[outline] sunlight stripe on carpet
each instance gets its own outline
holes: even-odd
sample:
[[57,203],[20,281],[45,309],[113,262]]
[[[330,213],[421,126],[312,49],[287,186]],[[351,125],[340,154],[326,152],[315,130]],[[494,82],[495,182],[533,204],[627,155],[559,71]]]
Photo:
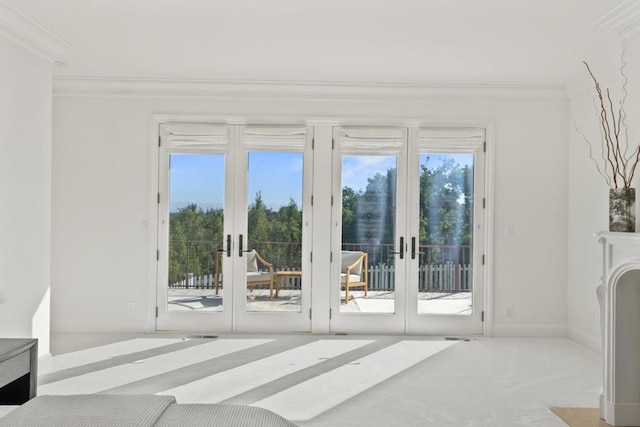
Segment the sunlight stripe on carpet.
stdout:
[[174,395],[179,403],[217,403],[283,377],[323,362],[327,359],[333,358],[371,343],[374,340],[320,340],[261,359],[184,385],[164,391],[160,394]]
[[183,341],[179,339],[142,338],[138,338],[78,351],[43,358],[39,360],[38,370],[38,374],[43,375],[49,373],[107,360],[116,357],[128,354],[154,349],[168,345],[177,343]]
[[85,394],[95,393],[117,387],[154,376],[170,372],[178,369],[260,345],[272,341],[271,339],[221,339],[204,344],[188,348],[126,364],[105,369],[51,383],[38,387],[38,394]]
[[284,390],[267,398],[251,404],[271,410],[288,419],[301,421],[309,420],[405,370],[454,344],[454,342],[434,341],[402,341],[372,354]]

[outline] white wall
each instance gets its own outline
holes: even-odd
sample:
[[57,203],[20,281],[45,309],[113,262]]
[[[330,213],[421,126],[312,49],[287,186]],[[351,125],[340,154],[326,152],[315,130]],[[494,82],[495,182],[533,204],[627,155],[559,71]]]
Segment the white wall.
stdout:
[[[571,114],[580,132],[576,131],[574,124],[570,122],[569,202],[568,247],[569,253],[568,276],[568,336],[598,351],[601,345],[600,311],[596,297],[595,290],[602,274],[602,248],[594,236],[597,231],[608,230],[608,187],[589,157],[589,147],[580,134],[593,142],[594,150],[600,150],[601,144],[597,113],[594,107],[593,83],[588,78],[585,69],[585,80],[581,83],[583,90],[576,90],[570,105]],[[640,67],[640,35],[611,46],[608,59],[600,55],[589,62],[600,63],[598,67],[592,67],[603,89],[610,88],[615,106],[620,99],[622,79],[620,75],[621,59],[621,46],[625,46],[624,59],[626,63],[624,72],[628,79],[625,108],[629,130],[629,140],[632,147],[640,142],[640,128],[638,120],[640,113],[640,82],[637,78]],[[636,208],[640,207],[639,174],[634,181],[637,194]]]
[[[143,223],[149,220],[150,121],[153,113],[207,114],[213,117],[286,117],[292,120],[338,118],[350,123],[380,118],[386,123],[409,122],[427,124],[448,120],[482,120],[494,122],[496,127],[495,167],[495,251],[487,258],[495,267],[493,310],[494,333],[520,335],[565,335],[567,322],[567,283],[568,111],[564,101],[485,101],[482,97],[472,100],[421,100],[403,101],[386,98],[375,100],[280,99],[256,98],[252,100],[229,97],[220,100],[198,97],[172,99],[86,95],[66,95],[54,96],[53,201],[53,266],[52,327],[53,331],[141,331],[153,329],[153,296],[155,289],[148,276],[147,265],[156,248],[147,247],[149,229],[145,231]],[[127,311],[127,301],[135,301],[135,312]],[[513,237],[505,237],[507,225],[513,226]]]
[[50,63],[0,36],[0,337],[34,337],[39,339],[39,353],[44,354],[49,353],[50,306],[49,302],[51,239],[51,140],[52,88]]

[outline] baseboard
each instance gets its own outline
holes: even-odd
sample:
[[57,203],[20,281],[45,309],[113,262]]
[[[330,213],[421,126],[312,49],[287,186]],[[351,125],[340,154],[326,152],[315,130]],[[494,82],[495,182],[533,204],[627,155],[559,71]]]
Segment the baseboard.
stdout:
[[587,347],[598,353],[601,353],[602,347],[600,337],[593,336],[580,331],[573,328],[567,328],[567,336],[578,343]]
[[624,426],[636,426],[640,425],[640,404],[634,403],[619,404],[607,403],[606,417],[605,420],[608,424]]
[[567,337],[567,327],[563,325],[497,325],[493,324],[492,336],[521,337]]
[[147,327],[146,327],[144,323],[120,322],[66,322],[56,322],[51,324],[51,333],[75,333],[96,332],[119,333],[146,333],[156,331]]

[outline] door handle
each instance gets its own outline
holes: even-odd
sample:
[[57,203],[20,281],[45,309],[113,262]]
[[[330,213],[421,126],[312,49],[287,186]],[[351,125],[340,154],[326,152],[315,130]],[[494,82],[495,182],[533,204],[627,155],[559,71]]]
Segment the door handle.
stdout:
[[218,249],[217,252],[226,252],[226,256],[229,257],[231,257],[231,235],[229,234],[227,235],[226,244],[226,249],[222,248],[223,249]]
[[414,237],[412,237],[411,248],[411,259],[415,259],[416,251],[416,238]]
[[243,253],[250,252],[253,250],[251,249],[243,250],[243,236],[241,233],[239,236],[239,248],[238,255],[239,257],[243,257]]
[[414,259],[415,259],[416,254],[421,255],[425,254],[423,253],[425,252],[416,252],[416,238],[414,237],[412,237],[411,250],[411,258]]
[[400,242],[399,244],[400,248],[399,252],[391,252],[391,254],[399,254],[399,257],[400,259],[404,259],[404,237],[400,237]]

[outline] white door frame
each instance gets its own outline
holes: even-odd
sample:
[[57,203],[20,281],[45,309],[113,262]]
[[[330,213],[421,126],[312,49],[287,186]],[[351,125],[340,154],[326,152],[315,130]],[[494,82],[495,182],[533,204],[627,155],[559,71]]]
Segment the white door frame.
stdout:
[[[216,125],[227,128],[227,141],[212,145],[196,137],[194,141],[180,140],[172,144],[165,141],[167,124],[159,123],[160,135],[157,151],[158,170],[157,229],[158,258],[156,264],[157,291],[156,300],[156,329],[161,330],[253,331],[309,332],[311,328],[311,277],[310,257],[312,242],[311,228],[312,219],[311,193],[313,172],[312,127],[302,126],[305,130],[303,147],[294,149],[284,143],[269,146],[247,143],[242,140],[242,131],[253,126],[227,125]],[[246,265],[245,258],[239,254],[239,236],[243,235],[246,243],[247,233],[247,214],[248,210],[247,179],[248,153],[255,150],[266,151],[299,151],[304,154],[303,177],[303,225],[302,270],[307,273],[302,275],[301,298],[301,310],[297,312],[274,311],[266,312],[246,312]],[[223,256],[223,271],[228,272],[224,284],[224,303],[222,311],[195,310],[191,311],[169,311],[167,303],[168,289],[164,281],[168,272],[169,200],[169,162],[170,154],[225,154],[225,177],[224,236],[231,235],[231,257]],[[197,134],[214,125],[209,123],[193,124],[168,124],[169,126],[192,129]],[[282,130],[284,126],[270,126],[269,129]],[[268,127],[258,126],[263,130]]]
[[[233,173],[233,148],[229,142],[233,137],[235,131],[233,127],[225,124],[204,123],[200,124],[187,123],[183,124],[162,123],[158,125],[159,131],[158,145],[156,149],[158,153],[158,186],[156,207],[157,211],[157,237],[156,276],[157,280],[156,311],[156,329],[161,330],[227,331],[233,330],[232,315],[233,287],[229,286],[225,290],[222,311],[200,310],[189,311],[169,310],[168,303],[168,287],[166,281],[168,274],[170,196],[169,191],[169,181],[170,177],[169,160],[171,154],[225,154],[225,180],[223,237],[232,233],[234,229],[232,210],[234,186]],[[223,271],[232,271],[232,258],[223,257]],[[206,139],[203,134],[224,132],[226,134]],[[179,129],[175,132],[184,132],[185,136],[168,136],[175,129]],[[227,242],[220,242],[224,246]]]
[[[164,123],[242,123],[253,121],[277,124],[299,121],[314,125],[315,145],[313,165],[317,171],[323,171],[313,176],[313,194],[316,201],[313,210],[317,215],[312,225],[315,237],[312,249],[315,253],[315,258],[312,264],[312,276],[316,282],[312,290],[312,333],[329,333],[331,312],[326,308],[330,306],[330,269],[329,254],[331,250],[331,241],[326,230],[333,226],[330,213],[334,211],[329,202],[332,197],[332,183],[326,179],[327,166],[332,163],[331,139],[333,127],[343,124],[375,125],[381,123],[392,126],[420,127],[425,126],[480,127],[486,130],[485,174],[484,178],[486,203],[483,212],[485,228],[485,239],[482,253],[486,255],[483,271],[484,285],[484,299],[483,303],[484,315],[483,329],[484,335],[492,336],[493,330],[493,273],[494,217],[494,168],[496,124],[494,120],[466,120],[445,119],[425,121],[418,118],[396,122],[390,122],[384,117],[371,117],[367,119],[348,117],[333,118],[293,116],[287,116],[285,121],[281,118],[268,115],[254,115],[250,117],[236,117],[232,122],[227,115],[174,114],[152,114],[148,128],[149,146],[148,180],[149,184],[147,218],[140,223],[140,228],[148,230],[147,283],[147,297],[146,324],[149,331],[162,329],[157,321],[158,263],[156,255],[159,241],[157,231],[159,222],[157,197],[159,192],[159,124]],[[208,327],[199,329],[183,328],[187,330],[200,331],[205,330],[209,332],[213,329]]]
[[[235,224],[234,237],[236,243],[239,235],[243,235],[244,249],[248,249],[248,220],[247,213],[250,204],[248,190],[248,154],[255,151],[280,152],[287,151],[302,152],[304,156],[303,164],[302,219],[302,247],[301,308],[299,312],[278,311],[264,312],[246,310],[246,290],[244,286],[246,279],[246,262],[239,255],[238,250],[234,251],[234,257],[238,259],[234,269],[234,283],[243,284],[235,287],[233,310],[234,331],[304,332],[311,332],[311,261],[310,257],[312,244],[312,207],[311,202],[313,167],[313,126],[236,126],[235,140],[233,144],[236,148],[235,175]],[[254,130],[262,132],[285,133],[293,128],[298,129],[304,128],[304,146],[287,146],[286,141],[273,143],[265,142],[250,142],[243,139],[244,132]]]
[[[469,315],[434,315],[417,313],[417,293],[410,291],[417,282],[417,260],[411,260],[409,254],[411,236],[418,236],[418,220],[419,198],[411,196],[419,190],[419,168],[418,127],[405,128],[406,135],[404,149],[398,152],[397,181],[396,246],[400,237],[404,237],[404,260],[400,260],[397,254],[395,260],[396,272],[395,293],[396,309],[394,314],[378,313],[341,313],[338,282],[340,262],[333,257],[331,273],[332,282],[330,330],[338,332],[367,333],[410,333],[433,334],[483,334],[487,296],[485,285],[488,271],[483,261],[486,252],[488,231],[486,201],[487,194],[486,187],[488,178],[485,159],[486,139],[481,142],[447,142],[445,137],[443,142],[431,144],[429,151],[436,153],[474,153],[474,185],[473,294],[473,313]],[[342,154],[383,154],[384,150],[341,151],[339,145],[339,127],[335,127],[333,133],[334,144],[332,181],[333,194],[337,195],[332,212],[332,254],[340,254],[341,245],[341,228],[342,160]],[[463,131],[468,128],[459,127],[451,132]]]
[[[330,320],[330,328],[332,332],[369,333],[403,333],[405,329],[406,308],[405,299],[405,288],[402,284],[406,282],[406,257],[395,254],[395,284],[394,313],[353,313],[341,311],[341,288],[340,284],[342,221],[342,155],[394,155],[396,159],[396,207],[406,206],[407,129],[400,127],[361,127],[374,138],[376,133],[384,133],[390,130],[399,132],[399,136],[392,135],[393,145],[386,145],[384,136],[368,145],[363,142],[360,147],[352,146],[346,149],[341,146],[341,129],[354,129],[354,127],[334,127],[333,132],[334,147],[332,172],[333,192],[336,195],[332,213],[332,246]],[[400,251],[399,247],[401,238],[406,247],[406,222],[405,209],[396,209],[394,245],[396,253]],[[406,248],[400,250],[406,255]]]
[[[409,142],[410,175],[408,179],[409,204],[408,211],[407,234],[419,244],[419,197],[410,195],[418,195],[420,190],[419,163],[420,154],[425,153],[443,154],[451,153],[474,154],[473,170],[474,174],[473,192],[474,196],[472,256],[473,273],[472,286],[472,315],[440,314],[417,314],[418,294],[414,290],[418,280],[418,269],[419,257],[413,260],[408,259],[407,306],[407,333],[468,335],[483,333],[485,273],[483,263],[486,232],[483,202],[485,198],[485,146],[486,138],[484,129],[470,128],[446,128],[442,131],[452,135],[426,144],[421,147],[418,138],[420,130],[440,132],[439,128],[411,128]],[[466,134],[481,135],[474,138],[466,137]],[[454,138],[457,133],[459,139]]]

